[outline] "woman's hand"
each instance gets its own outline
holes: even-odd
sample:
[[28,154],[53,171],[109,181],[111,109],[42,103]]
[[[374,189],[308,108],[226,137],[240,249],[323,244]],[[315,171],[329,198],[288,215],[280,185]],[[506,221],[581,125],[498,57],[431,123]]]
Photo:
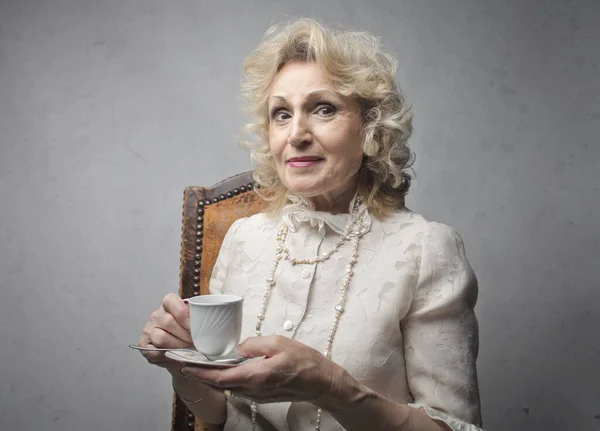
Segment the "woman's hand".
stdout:
[[339,387],[338,377],[341,369],[338,365],[327,359],[319,352],[301,343],[282,336],[266,336],[262,337],[251,337],[238,346],[237,351],[242,356],[251,358],[265,356],[265,359],[254,361],[235,367],[222,369],[187,366],[182,370],[182,374],[208,385],[230,390],[233,395],[249,399],[259,403],[290,401],[314,401],[335,387]]
[[[189,327],[189,308],[177,294],[169,293],[163,299],[161,305],[158,309],[151,313],[150,318],[144,327],[143,332],[138,344],[144,347],[173,348],[190,347],[192,343]],[[172,360],[166,357],[163,352],[154,352],[142,351],[143,356],[151,363],[166,369],[173,374],[179,374],[183,364],[177,361]]]

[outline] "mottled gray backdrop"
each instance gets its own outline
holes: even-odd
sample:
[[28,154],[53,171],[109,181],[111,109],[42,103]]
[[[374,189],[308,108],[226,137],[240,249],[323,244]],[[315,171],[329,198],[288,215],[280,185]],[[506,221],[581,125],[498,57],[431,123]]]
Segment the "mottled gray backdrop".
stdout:
[[571,431],[600,429],[600,307],[600,202],[600,5],[597,0],[564,1],[554,0],[258,1],[128,0],[0,0],[0,430],[166,430],[169,426],[172,395],[167,374],[150,366],[126,345],[136,341],[149,313],[166,293],[177,290],[182,191],[187,184],[207,185],[251,167],[247,156],[236,146],[236,133],[243,122],[237,94],[242,60],[272,22],[304,15],[375,32],[399,58],[398,79],[414,109],[416,131],[411,143],[417,155],[417,175],[408,203],[413,210],[458,228],[480,281],[479,315],[481,342],[479,368],[484,420],[487,430]]

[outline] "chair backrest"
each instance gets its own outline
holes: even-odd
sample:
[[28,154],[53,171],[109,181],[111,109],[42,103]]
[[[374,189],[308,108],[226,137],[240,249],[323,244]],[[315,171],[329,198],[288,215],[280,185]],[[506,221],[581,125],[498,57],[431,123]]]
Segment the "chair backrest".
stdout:
[[[180,267],[180,296],[184,298],[208,293],[210,277],[226,232],[235,220],[258,213],[264,209],[266,204],[253,190],[252,172],[246,172],[224,180],[211,187],[187,187],[184,192],[182,235]],[[174,395],[172,422],[172,431],[192,431],[196,430],[211,431],[222,428],[206,424],[195,417],[178,397]]]

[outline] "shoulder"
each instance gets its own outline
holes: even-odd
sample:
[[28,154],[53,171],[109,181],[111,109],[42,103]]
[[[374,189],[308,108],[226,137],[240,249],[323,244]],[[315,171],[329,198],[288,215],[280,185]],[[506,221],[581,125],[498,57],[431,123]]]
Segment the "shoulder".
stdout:
[[277,230],[278,220],[274,217],[270,216],[264,213],[258,213],[251,216],[237,219],[231,226],[228,231],[227,236],[234,240],[237,238],[246,238],[249,236],[258,236],[264,234],[266,231]]
[[455,229],[445,224],[438,222],[429,220],[422,215],[411,211],[407,209],[399,210],[384,217],[376,219],[378,224],[388,232],[411,231],[411,232],[424,234],[425,233],[432,234],[447,235],[455,232]]
[[443,223],[429,220],[420,214],[405,209],[394,212],[382,219],[378,219],[377,222],[385,233],[392,236],[398,235],[404,240],[410,238],[420,243],[425,247],[429,247],[432,243],[439,244],[453,244],[462,246],[462,240],[460,235],[456,229]]

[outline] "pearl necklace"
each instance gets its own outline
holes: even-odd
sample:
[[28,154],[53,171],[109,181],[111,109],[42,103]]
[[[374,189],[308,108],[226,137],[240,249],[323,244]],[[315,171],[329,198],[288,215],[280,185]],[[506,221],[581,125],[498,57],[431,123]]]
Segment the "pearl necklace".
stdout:
[[[327,339],[326,348],[323,354],[327,359],[331,359],[331,349],[341,316],[344,310],[346,295],[353,273],[353,268],[357,261],[359,240],[364,233],[363,228],[363,214],[359,214],[360,198],[357,198],[352,209],[351,220],[346,227],[344,232],[333,248],[319,256],[307,259],[294,258],[285,244],[288,233],[288,226],[282,221],[279,226],[276,239],[277,239],[276,256],[269,275],[266,281],[266,289],[262,302],[262,306],[257,316],[256,336],[261,336],[262,323],[265,318],[266,309],[271,292],[276,283],[275,278],[276,271],[282,259],[288,260],[294,265],[311,264],[320,263],[326,261],[346,243],[353,239],[353,251],[352,256],[346,268],[346,277],[342,287],[340,299],[335,308],[335,316]],[[252,431],[256,431],[257,415],[257,406],[256,402],[251,402],[251,411]],[[322,408],[318,408],[315,429],[319,431],[323,412]]]

